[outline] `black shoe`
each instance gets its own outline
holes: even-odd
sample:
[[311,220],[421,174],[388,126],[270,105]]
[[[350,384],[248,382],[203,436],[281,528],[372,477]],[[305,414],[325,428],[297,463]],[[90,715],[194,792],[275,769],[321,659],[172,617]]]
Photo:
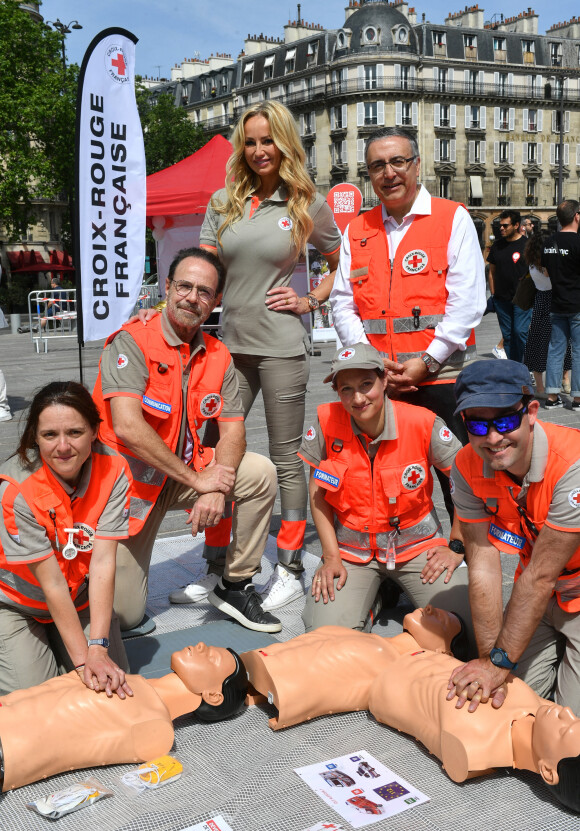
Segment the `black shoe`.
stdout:
[[561,398],[558,394],[556,400],[547,399],[545,402],[545,409],[551,409],[561,408],[564,406]]
[[379,591],[376,596],[366,618],[362,631],[366,633],[371,632],[373,626],[376,622],[381,612],[383,606],[383,602],[381,592]]
[[225,588],[221,578],[208,597],[209,602],[218,609],[236,620],[243,626],[252,630],[273,633],[281,631],[282,625],[280,621],[270,613],[263,610],[259,596],[254,585],[250,582],[242,589]]

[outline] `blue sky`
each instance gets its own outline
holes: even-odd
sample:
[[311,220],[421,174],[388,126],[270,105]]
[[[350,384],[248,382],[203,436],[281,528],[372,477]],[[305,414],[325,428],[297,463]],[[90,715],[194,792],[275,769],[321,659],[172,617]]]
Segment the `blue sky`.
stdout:
[[[67,59],[81,63],[84,52],[92,39],[99,31],[111,26],[120,26],[133,32],[139,39],[136,52],[137,72],[143,75],[168,77],[172,66],[186,58],[193,58],[197,51],[203,59],[216,52],[229,52],[235,59],[243,47],[244,38],[250,33],[283,38],[283,26],[298,15],[296,2],[277,2],[258,0],[250,3],[243,0],[44,0],[40,10],[46,20],[60,19],[64,24],[77,19],[84,29],[71,32],[66,41]],[[528,8],[528,2],[539,15],[539,31],[542,35],[550,25],[572,17],[574,4],[559,4],[545,0],[522,0],[521,5],[513,5],[507,12],[505,5],[479,0],[479,5],[484,8],[486,21],[498,13],[515,14]],[[344,22],[344,9],[349,0],[301,0],[302,19],[331,29],[340,28]],[[449,12],[455,12],[472,3],[464,0],[419,0],[414,3],[418,18],[425,12],[428,20],[442,23]]]

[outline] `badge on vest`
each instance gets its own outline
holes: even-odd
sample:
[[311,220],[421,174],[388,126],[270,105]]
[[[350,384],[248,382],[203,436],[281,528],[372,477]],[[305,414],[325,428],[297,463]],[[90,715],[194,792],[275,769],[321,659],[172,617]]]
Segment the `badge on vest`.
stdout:
[[143,403],[149,407],[167,413],[171,413],[172,409],[172,405],[159,401],[155,400],[146,395],[143,395]]
[[341,481],[339,477],[331,474],[319,468],[316,468],[314,473],[313,478],[320,482],[322,486],[329,490],[335,491],[339,488]]
[[315,439],[316,435],[316,431],[314,427],[315,426],[310,426],[306,433],[305,434],[304,438],[309,441],[311,441]]
[[293,223],[290,217],[285,216],[278,220],[278,225],[280,229],[285,231],[289,231],[293,228]]
[[493,523],[490,523],[488,534],[495,539],[519,550],[523,549],[526,541],[524,537],[501,528]]
[[426,252],[420,249],[416,249],[407,253],[404,257],[402,263],[403,271],[410,274],[414,274],[423,271],[428,266],[428,257]]
[[439,432],[439,436],[441,440],[447,443],[451,442],[453,434],[449,428],[445,426],[446,427],[441,427]]
[[419,464],[415,463],[407,466],[404,470],[402,476],[401,481],[404,488],[410,490],[416,489],[425,482],[426,474],[425,469]]
[[569,504],[574,508],[580,508],[580,488],[577,488],[569,493],[568,498]]
[[125,368],[128,364],[129,362],[127,356],[121,353],[118,355],[117,362],[117,369],[121,369]]
[[204,396],[200,403],[200,412],[204,418],[212,418],[218,415],[222,407],[222,399],[220,395],[216,393],[211,393],[205,396]]

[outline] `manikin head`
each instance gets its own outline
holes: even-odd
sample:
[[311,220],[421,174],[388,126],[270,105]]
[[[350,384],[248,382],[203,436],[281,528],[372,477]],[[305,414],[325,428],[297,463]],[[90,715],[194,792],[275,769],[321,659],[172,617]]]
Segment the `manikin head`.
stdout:
[[428,605],[423,608],[418,608],[404,617],[403,624],[404,629],[413,637],[422,648],[437,652],[450,653],[461,659],[463,655],[457,654],[461,649],[461,642],[464,638],[463,623],[459,617],[453,613]]
[[193,711],[202,721],[219,721],[234,715],[243,707],[248,685],[245,668],[239,656],[233,650],[220,647],[209,647],[202,642],[194,646],[189,646],[172,654],[171,667],[189,691],[199,697],[199,704]]
[[580,721],[569,708],[554,704],[546,704],[537,710],[532,736],[532,748],[541,776],[547,784],[553,787],[553,791],[560,802],[573,811],[580,812]]

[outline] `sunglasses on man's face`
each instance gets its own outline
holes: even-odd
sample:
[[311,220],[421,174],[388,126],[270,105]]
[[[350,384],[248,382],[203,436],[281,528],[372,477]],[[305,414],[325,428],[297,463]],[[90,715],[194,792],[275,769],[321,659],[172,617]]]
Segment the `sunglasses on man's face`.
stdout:
[[527,405],[520,410],[508,413],[492,419],[478,419],[470,418],[464,415],[464,423],[467,431],[472,435],[480,437],[488,435],[492,426],[497,433],[504,434],[514,431],[520,427],[524,415],[527,411]]

